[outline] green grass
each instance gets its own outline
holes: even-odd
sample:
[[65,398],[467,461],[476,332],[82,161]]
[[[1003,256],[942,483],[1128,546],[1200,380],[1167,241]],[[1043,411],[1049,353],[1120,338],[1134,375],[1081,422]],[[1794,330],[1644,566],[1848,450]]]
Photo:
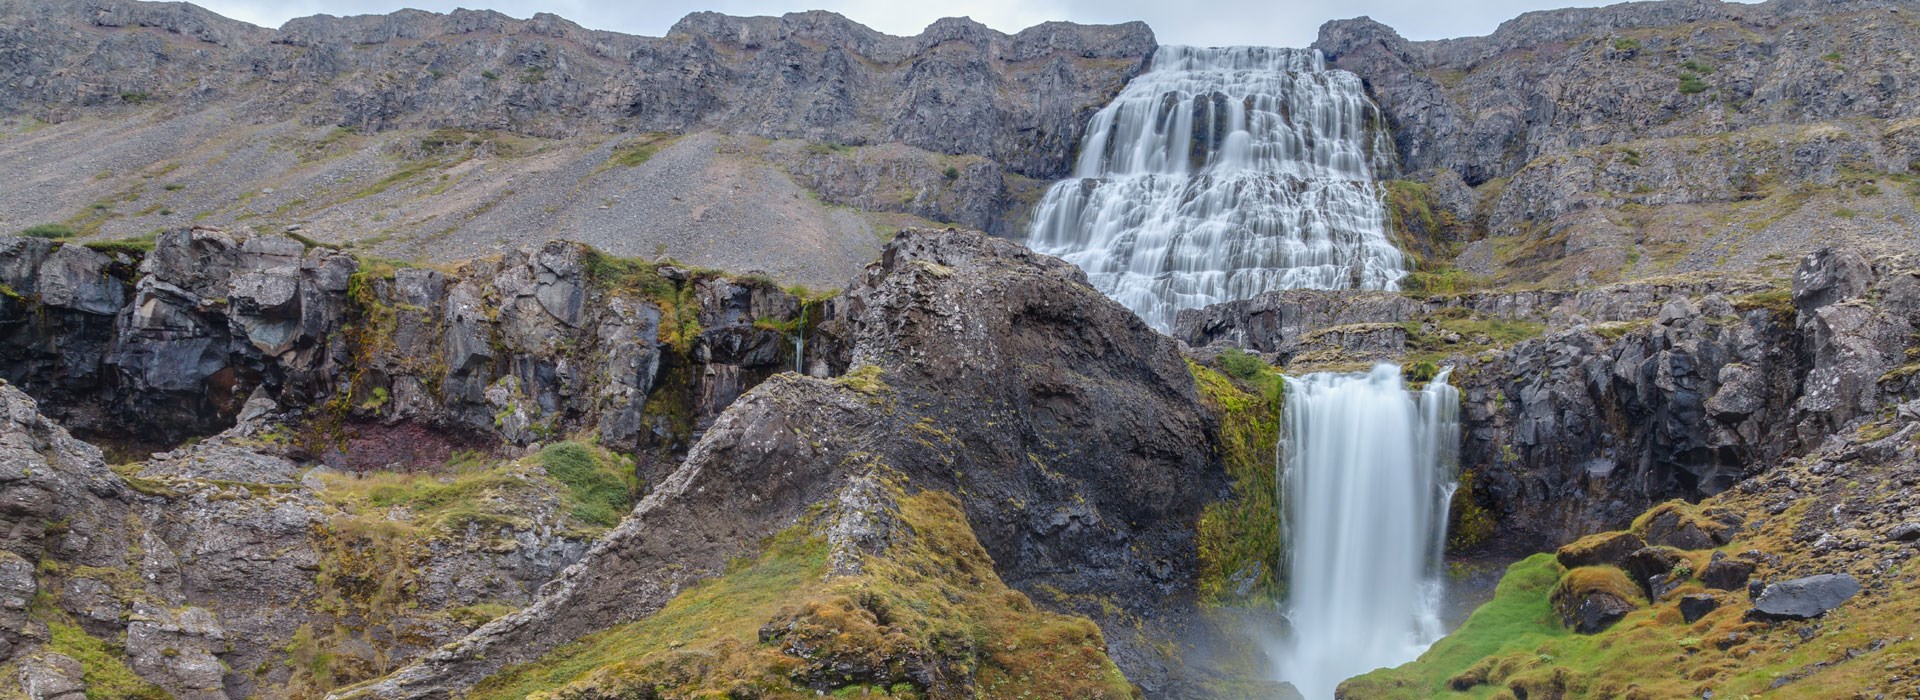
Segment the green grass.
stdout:
[[1628,38],[1619,38],[1612,41],[1612,47],[1617,51],[1625,52],[1638,50],[1642,47],[1641,43],[1634,39]]
[[561,646],[535,662],[510,667],[475,686],[468,700],[519,700],[539,691],[558,688],[593,671],[616,663],[685,646],[694,642],[756,644],[758,630],[791,595],[815,588],[826,574],[827,545],[824,538],[811,536],[804,527],[794,527],[775,537],[757,559],[735,567],[724,576],[698,583],[672,599],[664,608],[643,620],[614,627]]
[[1709,89],[1709,87],[1701,78],[1698,74],[1690,71],[1686,71],[1681,74],[1679,79],[1678,88],[1681,93],[1690,95],[1700,93]]
[[574,502],[573,515],[583,521],[605,527],[616,525],[632,507],[637,489],[637,484],[631,468],[609,453],[597,454],[581,443],[565,442],[545,447],[538,456],[549,475],[568,487]]
[[141,236],[107,241],[91,241],[83,244],[90,249],[107,254],[123,253],[136,257],[142,256],[152,251],[157,243],[158,231]]
[[19,231],[18,235],[31,238],[54,239],[60,239],[74,236],[77,232],[73,227],[63,224],[50,223],[31,226]]
[[[1494,598],[1474,611],[1460,628],[1437,642],[1416,661],[1396,668],[1381,670],[1355,678],[1341,687],[1353,697],[1378,698],[1425,698],[1453,696],[1446,682],[1487,657],[1534,649],[1546,641],[1566,639],[1572,635],[1555,621],[1549,598],[1564,572],[1551,553],[1540,553],[1510,565],[1497,586]],[[1465,697],[1486,697],[1492,693],[1476,693]]]

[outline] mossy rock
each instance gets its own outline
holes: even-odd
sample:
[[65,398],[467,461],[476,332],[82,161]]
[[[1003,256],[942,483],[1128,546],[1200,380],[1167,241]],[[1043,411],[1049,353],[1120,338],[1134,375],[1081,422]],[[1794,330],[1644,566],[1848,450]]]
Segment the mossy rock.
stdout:
[[1646,546],[1644,539],[1631,532],[1617,531],[1590,535],[1560,548],[1556,553],[1557,562],[1569,569],[1600,565],[1619,566],[1631,554]]
[[1550,599],[1554,611],[1568,628],[1580,634],[1593,634],[1603,631],[1646,603],[1641,590],[1625,572],[1615,566],[1585,566],[1567,571],[1556,585]]

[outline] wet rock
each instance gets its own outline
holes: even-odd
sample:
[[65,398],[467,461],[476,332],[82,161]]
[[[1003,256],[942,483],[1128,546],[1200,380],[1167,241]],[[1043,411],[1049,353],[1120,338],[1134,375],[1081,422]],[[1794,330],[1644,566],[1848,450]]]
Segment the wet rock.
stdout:
[[1711,594],[1689,594],[1681,597],[1678,606],[1684,621],[1689,624],[1697,621],[1717,608],[1719,604],[1717,599]]
[[1776,621],[1809,619],[1821,616],[1844,603],[1860,592],[1861,586],[1852,575],[1844,574],[1824,574],[1777,582],[1769,584],[1756,600],[1749,616],[1754,619]]

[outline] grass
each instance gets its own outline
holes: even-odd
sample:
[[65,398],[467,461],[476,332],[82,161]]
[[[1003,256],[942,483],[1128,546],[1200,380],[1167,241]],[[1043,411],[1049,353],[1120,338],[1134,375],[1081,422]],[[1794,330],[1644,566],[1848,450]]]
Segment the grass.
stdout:
[[639,486],[630,464],[603,450],[597,454],[586,445],[576,442],[564,442],[545,447],[539,455],[539,460],[550,476],[567,486],[574,502],[572,513],[579,520],[604,527],[613,527],[631,509]]
[[52,223],[31,226],[19,231],[18,235],[31,238],[54,239],[70,238],[78,232],[72,227],[64,224]]
[[105,241],[91,241],[84,244],[87,248],[106,254],[127,254],[134,257],[139,257],[151,252],[156,245],[159,234],[157,231],[141,236]]
[[595,169],[594,174],[615,168],[632,168],[645,164],[662,149],[670,145],[678,138],[674,134],[662,132],[651,132],[628,140],[614,149],[605,163]]
[[954,497],[937,491],[897,497],[900,532],[883,556],[866,558],[863,574],[827,578],[828,547],[813,521],[795,525],[770,539],[756,558],[734,563],[724,575],[690,586],[648,618],[583,637],[529,663],[510,667],[476,685],[468,700],[543,699],[599,697],[711,697],[800,698],[820,695],[922,698],[932,695],[925,678],[969,686],[963,697],[1023,698],[1044,687],[1052,697],[1131,698],[1134,691],[1104,653],[1105,639],[1091,621],[1042,611],[999,580]]

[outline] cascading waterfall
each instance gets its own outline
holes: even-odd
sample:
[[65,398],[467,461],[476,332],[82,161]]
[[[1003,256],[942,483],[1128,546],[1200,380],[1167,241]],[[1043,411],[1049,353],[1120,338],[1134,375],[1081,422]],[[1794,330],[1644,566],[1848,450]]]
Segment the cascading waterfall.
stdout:
[[1442,372],[1416,394],[1403,386],[1399,367],[1383,364],[1364,374],[1315,374],[1287,380],[1285,436],[1281,446],[1283,537],[1289,551],[1287,616],[1292,630],[1276,651],[1278,679],[1292,683],[1308,700],[1329,700],[1342,679],[1411,661],[1444,633],[1439,613],[1443,590],[1442,561],[1449,505],[1456,485],[1459,432],[1459,395]]
[[1357,75],[1327,68],[1317,49],[1160,47],[1150,70],[1132,80],[1114,100],[1092,117],[1073,178],[1054,184],[1034,213],[1029,239],[1033,249],[1064,258],[1085,270],[1094,286],[1130,308],[1157,329],[1168,330],[1177,312],[1279,289],[1394,289],[1405,272],[1402,256],[1386,235],[1386,213],[1373,172],[1391,163],[1390,144]]

